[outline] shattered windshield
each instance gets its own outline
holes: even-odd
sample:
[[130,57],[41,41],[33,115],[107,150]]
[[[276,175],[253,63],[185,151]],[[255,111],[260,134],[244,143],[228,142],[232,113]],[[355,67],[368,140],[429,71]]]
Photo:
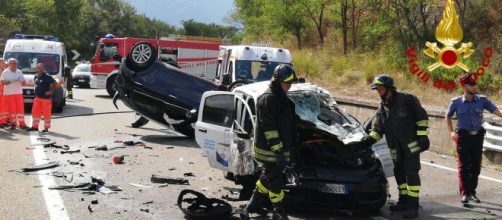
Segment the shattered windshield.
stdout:
[[299,90],[295,91],[290,91],[288,94],[295,104],[295,110],[297,115],[303,120],[311,122],[316,125],[316,127],[327,132],[336,135],[339,140],[346,144],[360,141],[366,134],[359,122],[341,109],[339,109],[334,98],[327,91],[317,90]]

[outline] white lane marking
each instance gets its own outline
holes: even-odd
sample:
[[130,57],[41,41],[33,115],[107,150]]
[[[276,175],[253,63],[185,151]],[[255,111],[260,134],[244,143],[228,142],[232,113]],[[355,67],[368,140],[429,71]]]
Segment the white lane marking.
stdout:
[[[54,190],[49,190],[48,187],[54,186],[55,182],[52,175],[43,175],[51,172],[43,170],[38,172],[39,180],[42,186],[41,187],[49,217],[52,220],[65,220],[69,219],[69,217],[66,210],[62,199],[58,191]],[[36,165],[47,163],[45,154],[43,145],[33,146],[33,153],[35,164]],[[29,132],[30,139],[32,144],[37,142],[38,132],[34,131]]]
[[[455,172],[459,172],[457,171],[459,170],[448,167],[440,165],[427,162],[423,161],[420,162],[423,164],[428,165],[434,167],[443,169]],[[499,183],[502,183],[502,180],[501,180],[494,178],[481,175],[480,174],[479,178],[492,181]]]

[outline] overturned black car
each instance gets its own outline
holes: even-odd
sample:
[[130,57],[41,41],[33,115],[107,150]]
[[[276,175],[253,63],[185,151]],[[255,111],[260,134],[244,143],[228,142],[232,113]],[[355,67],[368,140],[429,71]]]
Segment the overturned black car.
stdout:
[[217,89],[217,85],[210,81],[188,73],[167,62],[162,62],[157,59],[157,53],[155,48],[147,42],[141,42],[133,46],[127,58],[121,62],[118,75],[116,78],[117,92],[114,98],[114,102],[119,98],[129,107],[145,118],[159,123],[165,126],[174,128],[177,131],[187,136],[191,137],[195,134],[192,125],[197,119],[196,111],[198,110],[201,97],[204,92]]

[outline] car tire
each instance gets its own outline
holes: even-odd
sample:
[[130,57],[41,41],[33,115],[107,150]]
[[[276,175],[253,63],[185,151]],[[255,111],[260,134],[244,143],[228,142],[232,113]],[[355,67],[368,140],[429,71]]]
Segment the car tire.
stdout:
[[116,74],[113,74],[115,75],[111,75],[107,80],[106,85],[106,90],[110,97],[113,97],[115,94],[117,90],[117,86],[115,81],[116,77]]
[[157,58],[157,51],[155,47],[151,44],[147,42],[137,42],[131,49],[131,50],[128,55],[125,63],[127,67],[128,68],[133,71],[138,72],[142,71],[148,68]]

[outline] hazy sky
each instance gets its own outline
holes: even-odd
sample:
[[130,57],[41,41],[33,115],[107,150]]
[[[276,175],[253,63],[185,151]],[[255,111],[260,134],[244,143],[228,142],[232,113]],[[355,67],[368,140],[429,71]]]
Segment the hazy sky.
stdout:
[[136,9],[139,14],[144,14],[148,17],[155,18],[175,26],[181,27],[181,21],[184,20],[193,19],[200,22],[209,23],[223,24],[223,18],[227,16],[234,7],[233,0],[124,0],[127,2],[131,3]]

